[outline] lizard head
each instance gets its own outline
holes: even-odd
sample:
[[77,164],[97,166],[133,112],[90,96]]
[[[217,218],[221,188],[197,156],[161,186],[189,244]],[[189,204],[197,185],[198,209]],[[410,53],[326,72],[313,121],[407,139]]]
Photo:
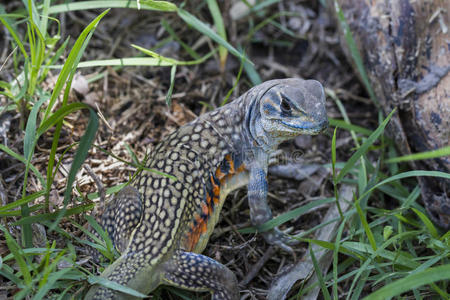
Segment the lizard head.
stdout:
[[323,87],[317,80],[305,80],[293,79],[274,80],[261,97],[259,103],[259,112],[261,129],[258,135],[262,134],[266,135],[265,140],[271,140],[273,144],[278,144],[283,141],[302,134],[306,134],[315,135],[325,130],[328,126],[328,122],[325,105],[325,96]]

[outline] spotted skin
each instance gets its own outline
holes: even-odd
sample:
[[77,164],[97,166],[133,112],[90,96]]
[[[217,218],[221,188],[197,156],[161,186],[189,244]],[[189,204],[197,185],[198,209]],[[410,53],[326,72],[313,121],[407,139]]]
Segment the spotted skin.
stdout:
[[[201,116],[192,122],[181,127],[156,146],[148,160],[147,167],[172,175],[176,180],[150,172],[143,172],[132,185],[122,190],[108,206],[101,222],[121,253],[120,257],[100,275],[105,278],[147,294],[162,283],[196,291],[210,291],[214,300],[235,300],[239,298],[236,278],[229,269],[208,257],[201,255],[216,224],[227,194],[240,186],[247,185],[251,222],[257,226],[271,219],[272,214],[267,202],[267,168],[269,157],[281,142],[301,134],[318,134],[328,126],[323,88],[316,80],[283,79],[269,81],[255,87],[231,103]],[[132,297],[94,284],[86,295],[86,299],[133,299]],[[268,243],[275,244],[288,251],[292,251],[289,245],[292,241],[276,228],[262,234]]]
[[229,300],[238,299],[237,281],[235,276],[228,268],[214,260],[206,256],[197,253],[180,251],[179,250],[174,253],[174,257],[163,265],[168,272],[163,281],[164,284],[179,287],[183,287],[192,291],[214,291],[212,299],[219,300]]
[[[113,200],[114,203],[110,203],[106,208],[103,214],[103,225],[109,236],[113,238],[114,245],[119,252],[124,252],[126,248],[134,227],[135,227],[139,224],[142,214],[142,202],[139,193],[132,187],[128,186],[123,188]],[[116,214],[117,210],[123,212],[122,214]]]

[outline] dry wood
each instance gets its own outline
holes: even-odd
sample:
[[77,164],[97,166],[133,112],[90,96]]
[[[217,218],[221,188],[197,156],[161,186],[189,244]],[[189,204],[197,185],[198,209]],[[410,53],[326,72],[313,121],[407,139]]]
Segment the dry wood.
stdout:
[[[377,0],[373,1],[347,0],[338,0],[363,61],[370,83],[383,110],[388,113],[396,107],[398,111],[390,125],[389,130],[402,154],[407,154],[427,151],[449,146],[450,132],[450,52],[448,48],[449,34],[448,35],[449,11],[448,1],[419,1],[405,0],[391,1]],[[422,178],[418,178],[422,188],[422,197],[431,216],[437,224],[445,228],[450,228],[450,181]],[[412,163],[413,169],[424,169],[450,172],[450,156]],[[345,39],[341,22],[341,44],[355,70],[357,69]],[[334,1],[328,0],[329,8],[336,14]]]

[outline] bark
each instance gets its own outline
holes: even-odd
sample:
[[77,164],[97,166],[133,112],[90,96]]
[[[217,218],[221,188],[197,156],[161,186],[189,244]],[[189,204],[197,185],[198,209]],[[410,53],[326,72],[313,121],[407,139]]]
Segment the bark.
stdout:
[[[344,14],[362,58],[371,86],[385,113],[389,113],[396,106],[399,112],[395,116],[388,129],[402,154],[407,154],[438,149],[449,145],[450,133],[450,76],[449,21],[450,8],[448,1],[402,0],[389,1],[385,0],[337,0]],[[423,200],[432,219],[439,225],[448,229],[450,225],[450,180],[420,177],[419,182],[421,186]],[[414,168],[450,172],[450,156],[411,163]],[[342,24],[340,24],[341,44],[350,62],[356,68],[344,38]],[[328,0],[329,9],[336,15],[334,0]]]

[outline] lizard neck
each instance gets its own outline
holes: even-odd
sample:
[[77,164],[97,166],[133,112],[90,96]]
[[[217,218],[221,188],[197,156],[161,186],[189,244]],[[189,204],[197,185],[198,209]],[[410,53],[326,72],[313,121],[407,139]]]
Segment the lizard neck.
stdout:
[[233,101],[210,113],[203,115],[204,120],[212,125],[220,134],[226,142],[227,146],[232,148],[233,152],[242,153],[259,151],[267,153],[273,151],[279,144],[264,131],[259,106],[259,102],[269,87],[262,87],[258,86],[258,88],[254,88]]
[[245,113],[244,120],[242,123],[242,131],[246,137],[248,142],[247,146],[259,152],[269,153],[277,148],[278,144],[273,138],[266,133],[263,127],[260,109],[260,101],[266,91],[270,88],[269,84],[274,84],[273,82],[269,82],[263,86],[258,86],[250,90],[239,99],[245,104]]

